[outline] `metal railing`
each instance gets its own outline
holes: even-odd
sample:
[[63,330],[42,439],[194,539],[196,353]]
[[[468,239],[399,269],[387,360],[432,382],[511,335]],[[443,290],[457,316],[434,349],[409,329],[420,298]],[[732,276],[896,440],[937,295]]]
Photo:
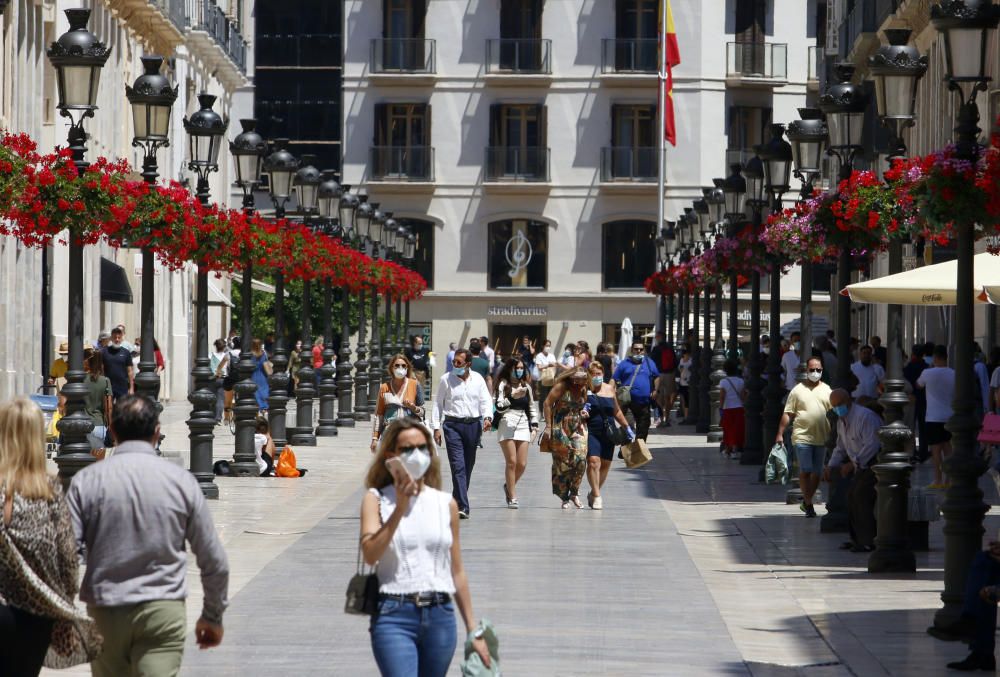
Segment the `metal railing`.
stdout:
[[551,39],[488,39],[486,47],[486,74],[551,74]]
[[432,74],[436,72],[436,43],[434,39],[412,38],[373,38],[370,45],[370,71],[377,74],[386,73],[397,73]]
[[543,147],[528,147],[492,146],[485,149],[485,180],[491,182],[549,182],[549,163],[550,149]]
[[188,27],[188,18],[185,4],[185,0],[153,0],[152,4],[156,7],[183,33]]
[[745,43],[729,42],[727,46],[727,76],[740,75],[738,76],[783,80],[787,78],[787,43]]
[[755,155],[755,151],[752,148],[748,149],[728,149],[725,151],[726,163],[727,168],[734,164],[739,164],[745,167],[748,161],[752,159]]
[[237,66],[241,72],[246,72],[246,50],[247,44],[236,25],[229,19],[214,0],[202,0],[193,3],[191,8],[190,25],[193,30],[201,30],[207,32]]
[[874,33],[878,31],[883,23],[899,6],[901,0],[858,0],[851,12],[845,17],[839,28],[839,40],[840,54],[844,57],[851,52],[857,39],[864,33]]
[[623,39],[604,39],[602,43],[602,73],[656,73],[658,69],[657,57],[658,53],[658,41],[654,38],[627,38]]
[[819,65],[822,59],[821,47],[816,46],[809,46],[808,51],[807,76],[807,80],[812,81],[818,81],[819,77]]
[[258,34],[256,44],[256,57],[258,66],[277,67],[332,67],[338,63],[339,55],[338,35],[325,33],[320,34]]
[[601,182],[651,182],[657,180],[657,147],[614,146],[602,148],[601,159]]
[[434,148],[429,146],[372,146],[370,150],[370,163],[372,180],[384,180],[430,182],[434,181]]

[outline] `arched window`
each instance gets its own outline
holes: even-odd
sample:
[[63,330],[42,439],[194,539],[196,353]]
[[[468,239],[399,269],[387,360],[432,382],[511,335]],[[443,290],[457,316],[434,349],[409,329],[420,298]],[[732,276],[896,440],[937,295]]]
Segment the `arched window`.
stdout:
[[545,289],[547,285],[547,227],[546,223],[525,219],[514,219],[489,223],[488,276],[490,289]]
[[654,272],[656,252],[655,239],[655,223],[651,221],[623,220],[605,223],[603,227],[603,272],[605,289],[629,289],[642,288],[646,279]]
[[414,263],[414,268],[426,281],[428,290],[434,288],[434,246],[435,224],[429,221],[412,218],[398,218],[396,221],[408,228],[416,237],[416,245]]

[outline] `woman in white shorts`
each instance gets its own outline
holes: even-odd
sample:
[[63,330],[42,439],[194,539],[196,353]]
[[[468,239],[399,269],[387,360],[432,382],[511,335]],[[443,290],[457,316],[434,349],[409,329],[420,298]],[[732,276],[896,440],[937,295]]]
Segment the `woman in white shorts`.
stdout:
[[505,477],[504,490],[508,508],[518,509],[518,502],[516,491],[516,484],[526,469],[529,442],[538,424],[528,368],[520,357],[514,357],[506,361],[498,376],[495,394],[496,416],[500,419],[497,426],[501,449],[505,459]]

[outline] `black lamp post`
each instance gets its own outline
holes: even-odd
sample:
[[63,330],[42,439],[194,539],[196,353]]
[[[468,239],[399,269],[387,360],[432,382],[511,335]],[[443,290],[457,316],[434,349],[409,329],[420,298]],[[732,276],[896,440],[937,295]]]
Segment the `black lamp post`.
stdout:
[[[700,390],[701,384],[701,365],[702,353],[700,332],[701,320],[701,294],[699,290],[695,289],[689,293],[689,303],[691,316],[689,321],[691,360],[689,387],[690,400],[688,404],[688,414],[684,421],[685,424],[696,426],[698,432],[698,422],[700,418],[701,402]],[[695,230],[686,214],[678,217],[678,221],[684,230],[687,246],[688,258],[692,259],[700,254],[698,239],[695,235]]]
[[[141,58],[144,70],[131,87],[126,86],[126,95],[132,109],[134,128],[133,146],[143,148],[143,160],[142,177],[147,184],[154,185],[158,175],[156,153],[159,148],[169,146],[169,125],[172,106],[177,97],[178,91],[160,71],[163,60],[160,56],[145,56]],[[158,399],[161,384],[156,369],[154,338],[154,262],[152,250],[143,247],[140,317],[140,334],[141,338],[139,372],[135,379],[135,391],[152,399]]]
[[[763,361],[761,356],[760,335],[761,330],[760,321],[760,274],[755,268],[751,273],[751,299],[750,342],[748,361],[748,371],[746,409],[746,441],[740,459],[741,465],[760,465],[763,461],[764,447],[762,422],[763,406],[762,390],[764,382],[762,378]],[[747,185],[747,202],[752,214],[752,226],[755,237],[760,235],[762,220],[762,212],[767,203],[765,196],[765,168],[758,149],[756,155],[749,161],[744,169],[744,175]]]
[[[236,426],[234,461],[230,468],[238,476],[258,476],[259,470],[255,461],[254,443],[255,421],[258,409],[255,395],[257,386],[252,379],[254,365],[250,349],[252,329],[252,290],[253,266],[250,253],[246,251],[241,284],[241,314],[240,359],[238,365],[230,365],[230,369],[236,369],[240,379],[235,385],[236,403],[234,410]],[[263,160],[267,148],[266,143],[256,129],[256,120],[244,118],[241,122],[242,132],[230,142],[230,151],[234,158],[238,185],[243,193],[243,209],[248,215],[254,211],[253,191],[260,183]]]
[[[695,429],[697,433],[708,433],[710,429],[711,417],[711,404],[710,400],[712,343],[711,320],[713,314],[712,293],[720,289],[719,285],[705,286],[702,309],[703,313],[702,322],[702,345],[700,366],[699,413]],[[691,225],[694,238],[701,243],[701,250],[703,254],[707,253],[711,248],[714,242],[714,226],[709,223],[704,229],[693,207],[685,209],[686,217]]]
[[[380,342],[380,329],[378,317],[379,298],[377,288],[372,288],[370,301],[371,329],[372,333],[368,361],[368,389],[366,403],[365,411],[370,414],[376,412],[378,393],[382,380],[381,375],[383,366]],[[391,217],[391,211],[388,215],[384,212],[378,211],[373,217],[370,225],[369,236],[372,259],[381,260],[382,256],[381,239],[384,226],[387,219]]]
[[[366,296],[366,290],[362,286],[357,295],[358,343],[356,349],[356,360],[354,364],[354,407],[352,417],[354,421],[369,421],[374,408],[369,406],[368,398],[370,389],[370,380],[374,377],[371,371],[377,371],[377,359],[374,355],[376,348],[373,341],[370,352],[366,339],[366,307],[368,303]],[[358,234],[357,249],[366,255],[371,247],[373,258],[376,247],[373,243],[372,232],[382,224],[387,217],[378,209],[378,205],[372,205],[373,209],[371,214],[363,214],[364,219],[356,220],[355,226]],[[377,310],[377,305],[373,312],[373,324],[375,320],[374,315]],[[349,376],[350,361],[347,362]],[[372,294],[377,294],[373,289]]]
[[[110,53],[110,49],[86,28],[91,9],[69,9],[64,11],[71,28],[50,45],[47,55],[57,74],[58,106],[61,116],[69,119],[68,146],[79,174],[89,166],[85,159],[87,135],[83,126],[84,119],[94,116],[100,72]],[[66,397],[65,414],[57,424],[62,439],[56,462],[64,488],[68,487],[73,476],[82,468],[94,462],[87,436],[93,429],[92,418],[84,411],[88,389],[84,382],[83,350],[84,316],[83,245],[71,237],[68,242],[68,300],[67,337],[69,345],[69,362],[62,394]],[[43,325],[48,319],[48,299],[44,294],[47,284],[43,281]],[[49,332],[46,327],[43,332],[43,350],[47,360],[49,352],[47,346]],[[43,251],[43,268],[47,260],[47,251]]]
[[[409,269],[413,270],[416,254],[416,236],[411,230],[407,229],[405,238],[402,242],[402,257],[405,264]],[[404,337],[409,337],[410,333],[410,300],[408,297],[404,303]]]
[[[383,330],[382,359],[383,379],[388,379],[387,372],[393,355],[396,354],[393,336],[392,301],[392,294],[385,294],[385,316]],[[398,225],[394,219],[388,218],[382,223],[381,243],[385,260],[392,260],[394,253],[393,246]]]
[[[820,109],[826,114],[830,139],[829,153],[837,158],[839,166],[838,176],[840,181],[848,179],[851,174],[855,157],[863,150],[861,146],[864,116],[869,97],[862,86],[850,83],[856,69],[853,64],[844,62],[836,65],[835,72],[839,81],[829,87],[820,98]],[[837,294],[836,332],[838,349],[841,353],[834,382],[837,387],[850,389],[851,378],[849,345],[850,341],[850,298]],[[851,261],[850,248],[843,247],[838,258],[837,279],[837,289],[843,289],[850,283]]]
[[[873,468],[877,478],[877,523],[876,550],[869,556],[868,572],[913,572],[916,567],[914,553],[909,549],[906,535],[909,480],[911,469],[908,450],[913,434],[904,421],[904,408],[908,402],[902,368],[902,306],[890,303],[887,308],[887,370],[881,402],[884,408],[884,426],[880,429],[881,451],[877,464]],[[917,83],[927,70],[928,60],[913,46],[908,45],[910,30],[890,29],[884,32],[890,44],[881,47],[869,60],[870,72],[875,83],[876,99],[880,120],[892,136],[890,159],[906,157],[906,148],[903,138],[903,130],[914,125]],[[902,272],[902,241],[894,238],[889,245],[888,259],[890,275]]]
[[[721,382],[724,377],[725,350],[719,332],[721,324],[722,302],[722,284],[716,284],[705,291],[710,295],[714,290],[715,298],[714,318],[715,322],[715,340],[711,360],[706,359],[703,364],[703,376],[708,379],[709,425],[706,438],[708,443],[720,443],[723,439],[721,424]],[[712,218],[712,209],[709,202],[713,189],[703,188],[703,199],[694,201],[693,208],[699,223],[699,231],[706,244],[706,251],[714,245],[714,238],[718,225]],[[710,344],[706,340],[706,352]],[[710,336],[707,331],[705,337]]]
[[[215,377],[210,366],[208,328],[208,271],[199,265],[196,283],[195,361],[191,374],[195,387],[188,398],[192,405],[191,417],[188,421],[190,445],[190,468],[207,498],[218,498],[220,492],[214,482],[213,461],[213,444],[216,406]],[[183,121],[189,140],[189,157],[188,168],[197,174],[197,197],[204,206],[208,204],[210,194],[208,178],[209,174],[218,170],[218,156],[228,124],[212,107],[217,97],[204,93],[198,97],[201,108]]]
[[[402,301],[401,295],[397,295],[395,300],[396,308],[396,327],[395,332],[397,353],[403,353],[405,345],[404,329],[403,324]],[[402,224],[399,224],[392,245],[393,250],[395,253],[395,259],[397,263],[403,263],[403,257],[402,256],[406,238],[409,233]]]
[[[739,230],[745,219],[745,215],[747,196],[747,181],[742,175],[742,166],[734,163],[731,167],[732,172],[721,187],[724,194],[726,213],[725,218],[728,223],[727,232],[728,237],[735,238],[738,234]],[[730,271],[729,359],[738,360],[739,351],[738,330],[738,277],[735,271]]]
[[[287,442],[287,422],[288,383],[290,376],[287,371],[288,361],[284,306],[284,273],[279,269],[274,273],[275,299],[275,340],[271,359],[273,366],[272,373],[268,380],[269,386],[269,408],[268,415],[271,436],[277,450],[282,450]],[[269,175],[269,196],[273,205],[276,219],[283,219],[285,215],[285,206],[291,195],[293,177],[299,165],[298,161],[287,149],[288,139],[277,139],[274,143],[274,149],[264,161],[264,169]]]
[[[676,258],[678,247],[677,235],[675,222],[667,221],[662,233],[664,248],[662,259],[664,266],[664,270],[669,270]],[[675,294],[669,294],[666,299],[667,305],[665,313],[666,323],[665,330],[665,337],[669,346],[674,346],[679,330],[675,331],[677,320],[677,314],[675,304]]]
[[[959,222],[954,225],[957,232],[957,300],[954,323],[954,336],[959,337],[954,353],[955,384],[954,413],[946,426],[952,435],[952,455],[945,463],[951,483],[941,508],[945,518],[945,588],[941,595],[944,606],[935,614],[934,625],[940,627],[951,625],[960,618],[967,574],[971,561],[982,545],[983,517],[987,509],[977,482],[987,466],[976,450],[976,436],[980,426],[974,412],[978,389],[974,379],[972,343],[974,332],[973,301],[974,223]],[[948,88],[959,96],[956,135],[956,156],[975,164],[980,156],[977,93],[987,90],[991,79],[987,74],[987,62],[995,56],[988,48],[990,33],[1000,24],[1000,7],[986,0],[947,0],[931,7],[931,22],[944,39]]]
[[[322,432],[313,429],[313,403],[317,395],[317,375],[312,363],[311,353],[313,333],[311,325],[311,281],[303,280],[303,287],[301,316],[303,349],[310,351],[308,359],[300,360],[299,381],[295,392],[296,406],[296,426],[291,432],[291,443],[307,446],[315,446],[317,434],[324,436],[336,436],[331,388],[332,379],[326,361],[327,355],[323,355],[324,362],[320,369],[320,377],[326,381],[321,390],[326,399],[321,398],[320,426]],[[309,162],[303,162],[295,173],[292,182],[298,194],[298,206],[303,215],[303,220],[307,223],[318,205],[318,192],[321,176],[317,168],[311,164],[312,157]],[[324,305],[324,321],[329,313]]]

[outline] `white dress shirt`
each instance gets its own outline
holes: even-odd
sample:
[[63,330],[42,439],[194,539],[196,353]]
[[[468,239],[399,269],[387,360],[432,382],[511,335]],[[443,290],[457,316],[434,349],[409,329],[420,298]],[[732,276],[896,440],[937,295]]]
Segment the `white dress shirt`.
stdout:
[[831,455],[829,465],[834,468],[849,460],[859,469],[870,466],[880,448],[880,441],[878,437],[878,431],[882,425],[882,419],[870,409],[856,404],[852,404],[846,417],[840,418],[837,423],[837,444]]
[[432,411],[431,424],[432,429],[439,430],[446,416],[462,418],[492,418],[493,412],[492,398],[483,377],[470,369],[467,379],[460,379],[453,372],[442,375],[435,393]]

